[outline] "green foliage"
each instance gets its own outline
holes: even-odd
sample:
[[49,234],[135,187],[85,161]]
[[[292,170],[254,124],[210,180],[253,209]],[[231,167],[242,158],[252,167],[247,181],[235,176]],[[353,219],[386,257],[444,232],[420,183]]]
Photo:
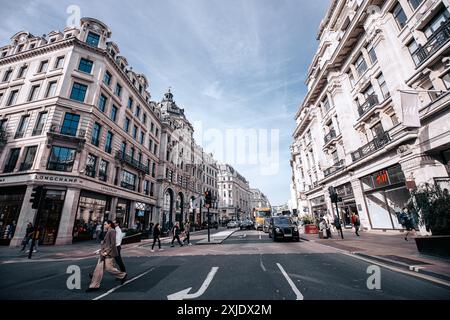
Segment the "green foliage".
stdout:
[[450,198],[448,190],[443,190],[438,186],[430,184],[422,184],[419,188],[412,192],[412,196],[411,200],[408,204],[408,209],[415,214],[416,222],[419,217],[421,225],[425,225],[427,229],[431,231],[433,235],[450,235]]
[[302,220],[305,225],[314,224],[315,224],[315,218],[311,215],[306,215],[302,217]]

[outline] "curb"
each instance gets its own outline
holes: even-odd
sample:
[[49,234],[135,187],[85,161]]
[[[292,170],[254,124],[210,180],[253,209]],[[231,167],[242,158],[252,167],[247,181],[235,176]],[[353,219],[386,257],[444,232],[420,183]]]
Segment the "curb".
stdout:
[[217,245],[221,244],[225,241],[231,236],[239,230],[235,230],[226,237],[219,242],[211,242],[207,243],[209,242],[201,243],[198,242],[194,245]]
[[443,280],[450,282],[450,276],[422,269],[419,265],[410,265],[400,262],[389,259],[376,256],[374,256],[362,253],[351,253],[354,255],[384,263],[393,266],[401,268],[410,271],[426,275]]

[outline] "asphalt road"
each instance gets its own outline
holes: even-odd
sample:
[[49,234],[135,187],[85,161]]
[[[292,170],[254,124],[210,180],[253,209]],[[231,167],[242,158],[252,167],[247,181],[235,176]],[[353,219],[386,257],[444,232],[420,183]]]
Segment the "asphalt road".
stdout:
[[[253,231],[238,231],[219,246],[199,246],[170,248],[166,243],[163,253],[152,254],[147,246],[127,253],[124,259],[130,279],[123,287],[110,276],[105,274],[100,292],[84,293],[89,283],[88,273],[94,269],[96,258],[68,261],[58,261],[0,264],[0,299],[5,300],[15,299],[88,300],[92,299],[117,300],[167,300],[169,296],[180,298],[207,300],[306,300],[329,299],[335,300],[362,299],[376,300],[381,299],[450,299],[450,288],[409,275],[381,268],[380,279],[381,289],[369,290],[367,284],[369,263],[313,243],[273,243],[265,233]],[[81,272],[81,290],[68,290],[66,283],[68,277],[67,268],[72,265],[80,266]],[[188,288],[192,289],[177,296],[175,294]]]

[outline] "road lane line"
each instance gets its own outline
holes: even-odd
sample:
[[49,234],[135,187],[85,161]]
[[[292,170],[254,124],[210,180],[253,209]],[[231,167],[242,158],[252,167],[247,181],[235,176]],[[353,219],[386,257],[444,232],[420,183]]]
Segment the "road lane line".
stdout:
[[104,294],[101,295],[91,300],[93,300],[93,301],[102,299],[104,297],[112,293],[118,289],[138,279],[147,274],[155,269],[156,268],[151,268],[151,269],[131,279],[126,281],[123,285],[119,285],[110,290]]
[[263,263],[262,259],[263,255],[261,253],[260,258],[260,265],[263,271],[266,272],[267,271]]
[[278,262],[277,264],[278,268],[279,268],[283,275],[286,279],[289,284],[296,295],[296,300],[304,300],[304,297],[295,285],[283,268]]
[[261,232],[259,232],[259,240],[262,240],[261,236]]

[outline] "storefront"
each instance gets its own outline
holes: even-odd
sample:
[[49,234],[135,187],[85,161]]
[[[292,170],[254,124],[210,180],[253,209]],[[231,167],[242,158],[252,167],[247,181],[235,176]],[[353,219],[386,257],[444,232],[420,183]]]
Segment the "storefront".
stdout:
[[122,227],[127,228],[129,227],[129,221],[131,209],[131,200],[130,200],[119,198],[118,201],[116,209],[116,219],[120,224]]
[[384,169],[367,176],[361,179],[362,188],[372,229],[403,229],[398,219],[398,215],[409,200],[410,194],[405,184],[406,180],[400,165],[395,166]]
[[315,198],[311,199],[311,207],[312,213],[316,219],[320,219],[320,218],[328,213],[328,209],[325,201],[325,197],[323,194],[322,196]]
[[81,192],[78,205],[77,214],[74,225],[73,234],[73,242],[82,241],[95,239],[98,235],[96,231],[98,224],[103,228],[103,222],[108,219],[108,214],[110,210],[111,202],[111,198],[105,195],[83,190]]
[[351,183],[350,182],[335,188],[339,198],[343,200],[338,204],[340,217],[346,227],[352,227],[351,221],[351,217],[352,213],[357,213],[357,207]]
[[20,213],[23,201],[26,190],[25,186],[21,187],[16,187],[0,188],[0,245],[4,246],[8,246],[15,232],[16,226]]
[[135,208],[135,221],[136,229],[139,231],[144,231],[149,228],[149,223],[154,220],[153,219],[153,206],[148,204],[137,202],[136,201]]
[[38,213],[39,219],[37,223],[38,226],[41,231],[40,238],[40,244],[47,245],[54,245],[56,240],[60,222],[61,218],[62,211],[65,199],[66,191],[64,190],[57,190],[47,189],[45,191],[45,195],[43,203]]

